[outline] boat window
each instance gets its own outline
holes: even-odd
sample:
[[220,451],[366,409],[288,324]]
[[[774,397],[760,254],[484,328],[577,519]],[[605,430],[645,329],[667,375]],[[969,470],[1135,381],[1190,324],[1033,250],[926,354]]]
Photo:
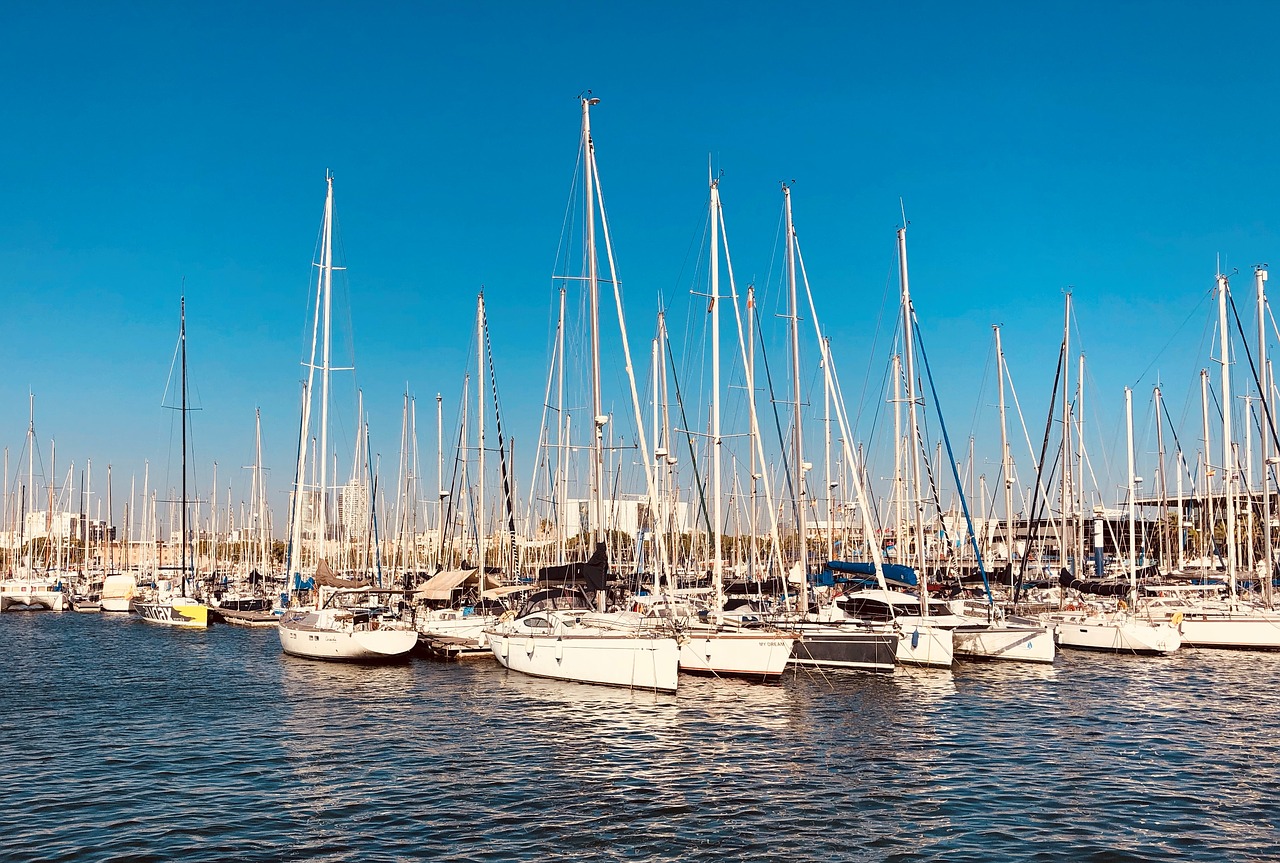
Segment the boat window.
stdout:
[[888,605],[880,601],[854,597],[846,601],[845,606],[846,613],[855,618],[866,620],[885,621],[892,619],[892,614]]
[[529,628],[552,628],[550,623],[545,617],[531,617],[524,620],[524,625]]

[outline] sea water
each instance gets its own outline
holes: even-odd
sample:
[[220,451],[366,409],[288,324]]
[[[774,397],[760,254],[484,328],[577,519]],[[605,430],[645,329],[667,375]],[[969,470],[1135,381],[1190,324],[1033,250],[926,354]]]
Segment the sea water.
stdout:
[[283,656],[275,632],[219,626],[205,631],[170,630],[123,616],[22,612],[0,615],[0,861],[522,861],[526,860],[1231,861],[1280,859],[1280,654],[1192,650],[1161,658],[1064,653],[1050,666],[966,662],[949,672],[900,669],[892,675],[792,673],[773,686],[684,676],[674,696],[531,679],[484,660],[448,664],[424,660],[377,666],[324,663]]

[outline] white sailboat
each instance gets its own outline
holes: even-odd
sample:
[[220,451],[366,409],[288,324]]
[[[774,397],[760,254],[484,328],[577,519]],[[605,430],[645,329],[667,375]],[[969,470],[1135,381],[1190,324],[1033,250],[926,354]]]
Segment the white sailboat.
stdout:
[[[591,381],[593,446],[590,475],[594,510],[588,507],[596,550],[593,560],[598,568],[596,613],[580,593],[557,587],[535,593],[517,614],[485,631],[494,655],[504,667],[527,674],[573,681],[675,692],[678,676],[679,644],[671,632],[659,631],[634,612],[603,613],[604,584],[608,563],[603,544],[605,507],[603,429],[609,418],[604,412],[600,376],[599,277],[595,243],[595,210],[599,204],[611,284],[617,305],[622,348],[631,390],[632,406],[639,425],[640,407],[622,311],[621,297],[604,210],[590,127],[590,108],[600,101],[585,94],[581,99],[581,149],[584,174],[585,242],[591,342]],[[654,488],[643,427],[637,435],[650,496]]]
[[1125,387],[1127,438],[1129,534],[1128,539],[1128,561],[1130,585],[1128,602],[1120,601],[1114,611],[1079,614],[1057,612],[1041,615],[1041,622],[1055,627],[1058,646],[1069,648],[1139,654],[1165,654],[1178,650],[1182,643],[1182,636],[1174,622],[1158,621],[1135,610],[1136,590],[1136,512],[1132,410],[1132,389]]
[[187,593],[193,572],[192,561],[188,544],[187,441],[188,411],[185,317],[185,295],[181,304],[180,346],[181,358],[181,404],[179,409],[181,422],[182,468],[180,524],[180,540],[181,556],[180,577],[177,584],[167,579],[158,580],[153,594],[146,599],[133,601],[132,609],[143,621],[183,628],[205,628],[208,624],[208,607]]
[[[327,188],[323,224],[312,343],[302,409],[297,469],[290,524],[289,569],[295,588],[300,587],[304,518],[309,518],[316,543],[313,583],[314,606],[287,609],[281,616],[277,631],[284,653],[310,659],[360,661],[388,660],[406,656],[417,643],[418,633],[383,614],[383,609],[374,604],[368,585],[335,578],[327,561],[329,494],[327,469],[329,401],[332,339],[331,314],[333,259],[333,177],[326,175]],[[315,370],[321,371],[319,448],[316,460],[319,479],[314,496],[306,486],[307,453]],[[308,500],[314,507],[309,513],[303,505]],[[353,597],[363,601],[348,604],[343,601]],[[317,349],[321,354],[317,366]]]
[[[1255,574],[1262,590],[1253,601],[1241,596],[1238,581],[1239,560],[1234,539],[1235,471],[1230,411],[1223,411],[1224,497],[1227,508],[1227,582],[1225,589],[1216,585],[1153,585],[1144,589],[1155,595],[1142,604],[1146,612],[1163,620],[1179,622],[1184,645],[1193,647],[1260,650],[1280,650],[1280,610],[1275,609],[1272,582],[1275,570],[1274,550],[1269,538],[1263,540],[1263,558]],[[1275,428],[1275,417],[1269,394],[1259,393],[1265,416],[1261,436],[1263,472],[1263,524],[1272,524],[1270,483],[1276,460],[1272,456]],[[1229,281],[1226,275],[1219,275],[1217,285],[1221,359],[1223,370],[1224,404],[1230,404],[1228,367],[1229,363],[1227,313]],[[1254,271],[1258,326],[1259,368],[1268,369],[1265,323],[1269,318],[1265,294],[1267,270],[1260,264]]]
[[712,543],[712,579],[710,608],[705,615],[685,614],[678,619],[681,632],[680,671],[715,676],[730,676],[763,681],[776,680],[781,676],[793,652],[796,636],[760,622],[751,627],[744,627],[740,617],[727,619],[723,612],[724,602],[723,515],[720,356],[720,301],[736,295],[726,235],[724,239],[725,262],[730,284],[730,297],[720,296],[720,248],[725,226],[717,179],[710,178],[710,296],[712,372],[711,397],[711,483],[710,508]]

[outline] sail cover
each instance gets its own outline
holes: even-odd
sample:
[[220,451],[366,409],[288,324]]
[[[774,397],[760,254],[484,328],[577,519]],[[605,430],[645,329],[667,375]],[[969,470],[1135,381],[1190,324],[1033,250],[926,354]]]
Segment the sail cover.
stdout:
[[540,568],[538,574],[538,582],[540,586],[561,584],[584,585],[588,590],[601,591],[606,589],[608,569],[608,555],[606,545],[601,541],[588,561]]
[[478,569],[462,569],[458,570],[447,570],[439,572],[421,585],[415,591],[415,595],[418,599],[435,600],[449,600],[454,590],[478,576]]
[[[891,587],[915,587],[917,583],[917,575],[912,567],[900,564],[885,563],[881,566],[886,583]],[[875,583],[875,570],[873,562],[829,561],[827,565],[828,570],[839,575],[850,575],[863,576],[868,584]]]

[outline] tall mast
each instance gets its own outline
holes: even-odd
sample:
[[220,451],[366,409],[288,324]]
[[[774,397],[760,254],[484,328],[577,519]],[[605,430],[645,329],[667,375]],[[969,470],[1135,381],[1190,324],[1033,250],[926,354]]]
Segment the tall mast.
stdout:
[[1211,472],[1210,451],[1211,444],[1209,422],[1208,381],[1208,369],[1202,369],[1200,373],[1202,405],[1203,462],[1202,475],[1204,479],[1205,513],[1205,532],[1211,566],[1215,539],[1215,524],[1212,485],[1210,477]]
[[1237,591],[1237,555],[1234,519],[1235,515],[1234,486],[1235,463],[1233,445],[1231,416],[1230,357],[1227,306],[1228,278],[1224,275],[1217,274],[1220,335],[1220,354],[1222,389],[1221,399],[1223,422],[1223,489],[1225,504],[1224,516],[1226,528],[1228,582],[1231,596],[1234,601]]
[[1072,463],[1069,380],[1070,362],[1070,323],[1072,294],[1068,291],[1065,295],[1063,346],[1063,362],[1064,378],[1062,387],[1061,410],[1062,434],[1062,464],[1060,498],[1061,517],[1060,567],[1068,567],[1069,554],[1073,558],[1068,570],[1075,576],[1076,572],[1073,550],[1068,550],[1068,536],[1074,536],[1074,532],[1069,532],[1070,516],[1073,499],[1072,481],[1074,477],[1074,469]]
[[328,513],[328,478],[327,474],[328,450],[327,442],[332,339],[331,330],[333,179],[332,175],[326,175],[327,189],[323,231],[321,276],[323,280],[322,296],[323,346],[321,373],[321,423],[319,439],[319,521],[319,560],[327,559],[327,542],[329,526]]
[[1162,414],[1162,394],[1160,386],[1156,386],[1154,390],[1154,399],[1156,419],[1159,479],[1156,487],[1160,497],[1160,504],[1157,510],[1160,514],[1159,546],[1160,560],[1165,566],[1167,571],[1169,559],[1167,544],[1167,529],[1166,520],[1168,497],[1165,448],[1161,418]]
[[718,189],[718,180],[710,179],[710,218],[711,222],[710,263],[712,366],[712,486],[711,503],[713,546],[712,584],[714,608],[718,611],[723,605],[722,525],[721,428],[720,379],[719,284],[719,234],[721,207]]
[[[757,474],[759,469],[756,460],[756,438],[757,434],[754,409],[754,284],[747,287],[747,337],[744,349],[749,409],[751,414],[749,434],[750,508],[750,536],[748,581],[757,579],[759,575],[757,568],[757,535],[758,527],[757,496]],[[736,296],[734,302],[735,314],[737,310]]]
[[1263,535],[1264,575],[1262,579],[1262,602],[1269,607],[1272,601],[1274,570],[1274,554],[1271,532],[1271,508],[1270,483],[1272,450],[1271,446],[1274,429],[1273,416],[1274,406],[1268,391],[1269,371],[1265,330],[1266,308],[1265,285],[1268,273],[1264,266],[1259,265],[1254,268],[1257,307],[1260,382],[1259,390],[1264,426],[1261,436]]
[[834,560],[834,536],[833,532],[835,510],[833,490],[837,484],[832,481],[831,462],[831,378],[827,365],[826,359],[830,351],[830,338],[823,338],[824,388],[824,484],[826,523],[824,532],[826,541],[825,545],[826,560]]
[[484,316],[484,296],[481,290],[477,303],[476,328],[477,350],[477,388],[476,392],[477,428],[477,514],[476,518],[477,542],[477,552],[479,571],[479,583],[481,594],[485,588],[484,580],[486,548],[485,525],[485,409]]
[[1136,609],[1136,514],[1134,452],[1132,407],[1132,390],[1126,386],[1125,393],[1127,443],[1127,487],[1128,509],[1128,563],[1130,587],[1130,605]]
[[437,535],[436,540],[437,554],[436,565],[438,571],[444,567],[443,557],[444,541],[444,503],[447,493],[443,486],[443,436],[442,413],[442,393],[437,393],[436,401],[437,405],[437,505],[436,509]]
[[566,536],[569,517],[567,495],[569,428],[568,418],[565,413],[564,396],[565,385],[564,368],[566,288],[562,286],[559,292],[559,314],[557,328],[556,360],[557,364],[557,429],[556,490],[555,494],[557,546],[557,565],[566,563]]
[[997,325],[993,327],[995,333],[997,368],[999,382],[998,391],[1001,440],[1001,470],[1003,481],[1006,528],[1005,534],[1007,550],[1006,554],[1012,574],[1012,564],[1015,546],[1014,532],[1013,495],[1013,486],[1012,467],[1007,432],[1004,359],[1001,344],[1001,327]]
[[185,324],[185,295],[181,301],[180,345],[181,349],[181,427],[182,463],[180,527],[181,532],[182,576],[182,595],[187,595],[188,564],[187,529],[187,495],[187,366]]
[[[594,544],[603,541],[604,491],[603,427],[608,418],[603,415],[600,365],[599,288],[595,241],[595,203],[593,163],[594,153],[590,130],[590,107],[599,103],[600,99],[585,97],[581,98],[582,116],[582,138],[584,177],[586,243],[586,263],[588,272],[591,357],[591,381],[593,448],[590,481],[595,510],[592,514],[592,537]],[[597,601],[602,605],[605,599],[601,596]]]
[[805,469],[803,458],[802,403],[798,324],[799,312],[797,294],[795,255],[795,236],[789,186],[783,184],[786,226],[786,260],[789,296],[794,412],[792,454],[795,472],[796,517],[801,581],[796,604],[797,611],[803,611],[807,602],[808,557],[806,516]]
[[897,229],[897,242],[899,255],[902,310],[904,334],[904,356],[907,379],[908,423],[911,442],[911,458],[913,506],[919,561],[920,565],[917,574],[922,617],[928,617],[927,567],[921,482],[920,442],[917,407],[916,379],[914,365],[913,331],[914,313],[910,298],[906,244],[906,227]]

